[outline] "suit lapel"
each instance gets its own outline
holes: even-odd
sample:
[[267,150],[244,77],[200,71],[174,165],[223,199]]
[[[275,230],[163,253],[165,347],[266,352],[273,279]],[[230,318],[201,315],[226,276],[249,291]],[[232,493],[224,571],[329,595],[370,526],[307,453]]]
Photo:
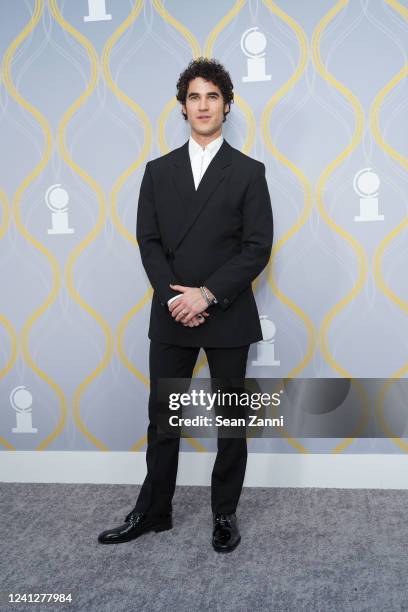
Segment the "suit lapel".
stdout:
[[196,193],[195,188],[193,175],[189,155],[188,146],[188,142],[174,152],[172,175],[176,188],[182,201],[182,206],[181,210],[184,215]]
[[228,168],[231,163],[231,148],[224,138],[220,148],[211,161],[200,182],[197,191],[195,188],[188,147],[188,141],[175,152],[173,179],[177,190],[182,200],[182,212],[181,221],[176,240],[173,246],[174,250],[183,239],[193,224],[208,200],[226,176]]

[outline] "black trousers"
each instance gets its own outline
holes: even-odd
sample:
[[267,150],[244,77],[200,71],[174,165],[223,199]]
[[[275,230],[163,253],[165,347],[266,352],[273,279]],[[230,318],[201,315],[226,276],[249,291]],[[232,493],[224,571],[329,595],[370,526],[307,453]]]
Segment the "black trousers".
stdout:
[[[156,389],[158,378],[191,378],[200,347],[184,347],[151,341],[149,359],[151,390],[149,400],[149,422],[147,436],[148,444],[146,453],[147,473],[135,506],[137,511],[148,513],[153,516],[165,514],[171,511],[176,482],[180,438],[167,436],[158,432],[156,419],[159,408]],[[233,438],[217,438],[217,454],[212,473],[211,484],[211,508],[214,513],[235,513],[241,492],[247,463],[247,445],[245,437]],[[245,379],[249,345],[240,347],[224,348],[204,348],[208,361],[211,378],[233,377]]]

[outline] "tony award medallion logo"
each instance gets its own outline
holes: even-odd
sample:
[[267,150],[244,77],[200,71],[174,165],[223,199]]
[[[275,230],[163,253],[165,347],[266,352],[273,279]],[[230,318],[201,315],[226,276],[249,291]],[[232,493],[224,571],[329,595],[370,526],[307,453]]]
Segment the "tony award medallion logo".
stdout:
[[38,432],[37,428],[32,428],[32,412],[31,408],[32,404],[32,396],[25,386],[18,386],[13,389],[10,394],[10,402],[16,413],[16,427],[11,428],[13,433],[36,433]]
[[265,36],[262,32],[258,31],[258,27],[254,27],[245,31],[241,38],[241,48],[243,52],[247,57],[247,75],[242,78],[243,82],[271,81],[271,75],[265,74],[265,51],[267,40]]
[[263,339],[257,343],[257,359],[252,361],[252,365],[257,366],[280,366],[280,360],[275,360],[275,343],[276,327],[274,323],[267,318],[268,317],[264,315],[260,317]]
[[106,0],[88,0],[88,10],[89,14],[83,18],[84,22],[88,22],[107,21],[112,20],[112,15],[106,12]]
[[384,220],[384,215],[380,215],[378,212],[378,190],[380,183],[378,175],[369,168],[365,168],[356,173],[353,183],[354,190],[360,197],[360,215],[354,217],[355,222],[364,222]]
[[74,234],[74,229],[68,227],[68,208],[69,196],[67,191],[62,188],[60,184],[55,184],[48,188],[45,197],[45,201],[52,214],[52,228],[48,230],[48,234]]

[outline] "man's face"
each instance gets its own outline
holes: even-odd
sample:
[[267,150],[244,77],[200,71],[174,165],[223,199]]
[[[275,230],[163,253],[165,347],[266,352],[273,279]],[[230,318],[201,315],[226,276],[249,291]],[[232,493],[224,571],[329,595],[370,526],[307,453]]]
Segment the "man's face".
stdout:
[[182,108],[190,124],[192,131],[204,136],[215,135],[220,132],[224,117],[224,112],[229,111],[229,104],[224,104],[222,94],[217,85],[200,77],[197,77],[189,83],[185,104]]

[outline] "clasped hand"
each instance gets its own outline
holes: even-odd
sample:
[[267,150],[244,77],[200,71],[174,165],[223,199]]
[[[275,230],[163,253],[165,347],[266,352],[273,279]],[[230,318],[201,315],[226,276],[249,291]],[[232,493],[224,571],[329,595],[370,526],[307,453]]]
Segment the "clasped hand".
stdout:
[[[205,317],[209,316],[209,312],[206,312],[207,304],[206,299],[202,296],[201,291],[198,287],[188,287],[180,285],[174,285],[170,284],[171,288],[178,291],[183,294],[183,295],[170,303],[169,308],[171,315],[177,322],[181,322],[183,326],[196,327],[205,322]],[[200,313],[204,318],[199,317]]]

